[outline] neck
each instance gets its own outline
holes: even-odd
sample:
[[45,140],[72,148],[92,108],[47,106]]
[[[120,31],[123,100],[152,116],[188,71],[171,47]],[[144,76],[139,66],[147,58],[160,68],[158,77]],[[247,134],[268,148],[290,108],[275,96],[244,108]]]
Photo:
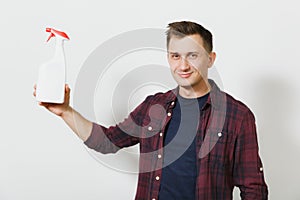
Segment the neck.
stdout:
[[63,44],[64,44],[63,40],[56,38],[55,50],[54,59],[60,61],[64,62],[64,57]]
[[208,81],[203,79],[200,83],[195,86],[179,86],[179,93],[182,97],[187,98],[197,98],[205,95],[210,92],[211,87]]

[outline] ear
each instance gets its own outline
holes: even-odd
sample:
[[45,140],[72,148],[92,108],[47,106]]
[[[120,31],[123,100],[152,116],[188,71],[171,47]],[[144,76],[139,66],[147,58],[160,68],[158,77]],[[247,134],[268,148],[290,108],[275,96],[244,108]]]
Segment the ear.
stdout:
[[209,55],[209,59],[208,68],[211,68],[213,65],[215,61],[216,57],[216,53],[214,52],[210,52]]

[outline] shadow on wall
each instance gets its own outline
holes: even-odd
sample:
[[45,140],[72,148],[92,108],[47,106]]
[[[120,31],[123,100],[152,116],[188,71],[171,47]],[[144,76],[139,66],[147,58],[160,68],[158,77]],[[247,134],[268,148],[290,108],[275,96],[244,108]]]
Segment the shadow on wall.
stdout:
[[257,122],[260,147],[260,155],[261,155],[265,170],[265,176],[269,189],[269,198],[273,200],[292,199],[300,199],[299,182],[299,177],[300,161],[299,157],[300,151],[299,144],[300,138],[297,127],[297,119],[299,122],[299,107],[298,103],[300,98],[296,86],[291,83],[276,77],[263,77],[263,79],[258,79],[253,86],[255,96],[253,98]]

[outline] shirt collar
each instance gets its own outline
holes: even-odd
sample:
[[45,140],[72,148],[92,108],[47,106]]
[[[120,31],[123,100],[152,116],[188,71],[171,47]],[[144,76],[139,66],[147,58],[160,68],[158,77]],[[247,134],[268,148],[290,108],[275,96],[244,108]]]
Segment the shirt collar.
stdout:
[[[208,80],[211,87],[211,90],[208,98],[206,102],[203,107],[204,110],[206,107],[211,105],[212,107],[216,109],[220,109],[225,105],[226,101],[226,93],[220,90],[220,89],[216,83],[211,79]],[[179,93],[179,87],[178,85],[175,89],[171,90],[167,93],[166,102],[167,104],[171,103],[175,101],[177,96]]]

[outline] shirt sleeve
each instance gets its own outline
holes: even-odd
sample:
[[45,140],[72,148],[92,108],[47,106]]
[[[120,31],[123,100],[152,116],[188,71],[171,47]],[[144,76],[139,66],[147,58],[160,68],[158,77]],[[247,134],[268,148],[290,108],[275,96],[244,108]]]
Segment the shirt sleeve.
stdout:
[[258,145],[256,129],[254,114],[250,111],[245,115],[241,124],[241,128],[236,141],[235,152],[235,156],[233,178],[235,186],[239,187],[241,199],[246,200],[264,200],[268,199],[268,189],[266,184],[264,180],[264,176],[263,167],[258,151]]
[[93,123],[92,131],[90,136],[84,143],[90,148],[102,153],[114,153],[121,149],[121,148],[126,147],[132,146],[139,143],[139,139],[142,132],[142,125],[144,117],[146,116],[147,108],[149,105],[149,101],[150,97],[147,97],[145,101],[143,102],[133,110],[125,120],[115,126],[111,126],[108,128],[96,123]]

